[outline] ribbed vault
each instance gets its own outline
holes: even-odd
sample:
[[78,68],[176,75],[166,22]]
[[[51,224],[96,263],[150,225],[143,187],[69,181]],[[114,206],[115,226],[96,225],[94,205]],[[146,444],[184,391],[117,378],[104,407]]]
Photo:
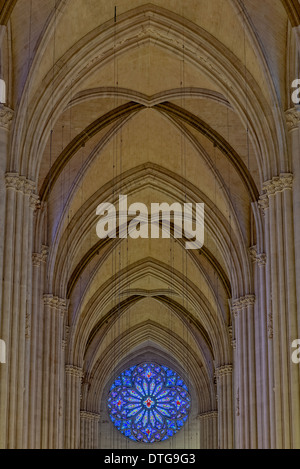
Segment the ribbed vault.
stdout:
[[[291,367],[284,362],[280,339],[285,346],[292,334],[285,309],[296,310],[296,288],[284,297],[286,286],[291,285],[297,268],[292,264],[294,235],[287,231],[292,225],[293,211],[292,178],[298,162],[290,156],[297,140],[289,141],[287,127],[295,124],[296,114],[285,86],[299,65],[296,34],[300,24],[298,0],[197,0],[185,1],[157,0],[147,4],[140,0],[109,1],[97,0],[30,0],[0,1],[1,77],[7,84],[7,101],[0,112],[10,114],[12,125],[6,122],[7,160],[0,170],[0,176],[6,185],[0,212],[9,221],[2,234],[6,243],[3,310],[12,307],[12,322],[0,322],[13,330],[7,341],[22,343],[8,382],[24,383],[30,406],[22,402],[23,389],[0,405],[16,417],[25,412],[29,428],[28,445],[35,447],[102,447],[118,439],[108,419],[106,400],[112,382],[123,370],[139,362],[153,360],[175,369],[188,382],[193,402],[186,432],[189,447],[256,447],[261,438],[265,447],[274,445],[264,429],[276,406],[278,422],[285,411],[297,382],[294,370],[285,395],[271,361],[278,358],[286,379]],[[128,205],[140,202],[150,207],[152,203],[189,204],[205,204],[205,235],[202,249],[186,250],[186,236],[176,239],[173,220],[169,239],[119,237],[132,221],[133,214],[119,224],[119,195],[128,195]],[[98,204],[108,202],[116,207],[117,237],[99,239],[96,232]],[[11,426],[7,446],[14,446],[14,434],[27,446],[27,433]],[[23,355],[32,357],[29,375],[20,361]],[[118,447],[127,448],[127,440],[119,438]],[[20,291],[10,296],[9,284]],[[185,444],[183,435],[173,445]],[[279,287],[273,279],[278,269]],[[284,313],[276,317],[276,307]],[[0,380],[0,399],[4,390]]]

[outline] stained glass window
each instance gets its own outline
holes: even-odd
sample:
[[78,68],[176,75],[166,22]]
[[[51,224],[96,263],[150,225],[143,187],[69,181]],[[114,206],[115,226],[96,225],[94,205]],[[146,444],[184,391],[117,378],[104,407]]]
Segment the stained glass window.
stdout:
[[171,437],[179,431],[187,420],[191,401],[187,386],[179,375],[168,367],[158,365],[154,363],[144,363],[130,368],[123,372],[114,382],[110,389],[108,399],[108,408],[111,420],[117,429],[125,436],[136,442],[151,443],[162,441]]

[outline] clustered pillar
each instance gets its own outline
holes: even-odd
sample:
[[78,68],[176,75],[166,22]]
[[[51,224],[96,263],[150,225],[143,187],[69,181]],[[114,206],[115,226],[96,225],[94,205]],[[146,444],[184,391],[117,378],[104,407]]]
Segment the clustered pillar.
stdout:
[[85,449],[96,449],[98,446],[98,432],[100,415],[96,413],[85,411],[80,411],[80,425],[81,429],[80,442],[80,448]]
[[26,341],[30,337],[31,295],[32,264],[27,252],[32,252],[33,235],[32,231],[33,223],[33,215],[38,199],[34,194],[35,186],[33,182],[16,173],[10,173],[5,176],[6,192],[5,243],[3,255],[2,309],[1,322],[1,335],[7,346],[7,361],[9,368],[5,363],[1,368],[0,396],[1,416],[7,423],[8,432],[1,436],[1,447],[14,448],[21,448],[26,447],[28,430],[27,421],[28,390],[29,372],[27,358],[28,347]]
[[255,299],[255,295],[248,295],[232,301],[231,311],[234,315],[236,346],[234,352],[235,382],[235,415],[236,419],[235,434],[235,440],[237,448],[249,448],[253,449],[257,447],[257,429],[256,406],[256,380],[255,357],[254,309]]
[[51,449],[55,448],[59,449],[63,447],[63,427],[62,416],[64,396],[64,366],[63,337],[64,317],[67,307],[67,301],[51,295],[44,295],[44,300],[43,343],[44,345],[43,356],[42,402],[42,413],[43,417],[42,436],[42,448],[47,448]]
[[66,377],[66,389],[65,412],[65,449],[80,449],[80,412],[81,390],[81,386],[83,375],[82,368],[74,365],[67,365],[65,369]]
[[299,191],[293,184],[293,175],[289,173],[283,173],[264,184],[264,193],[261,197],[260,204],[264,211],[265,229],[265,239],[267,262],[266,283],[267,301],[266,306],[267,310],[269,338],[271,341],[272,349],[269,354],[269,368],[270,382],[273,382],[273,397],[269,401],[275,405],[270,409],[271,446],[280,449],[300,447],[300,420],[299,397],[299,366],[292,363],[291,356],[291,346],[293,341],[299,337],[299,326],[297,316],[297,297],[295,259],[297,259],[294,241],[294,215],[295,195],[293,200],[293,190]]
[[218,412],[218,436],[219,440],[218,445],[219,449],[233,449],[233,430],[232,407],[232,365],[225,365],[217,368],[215,372],[217,383]]
[[199,415],[200,425],[200,449],[218,449],[218,411],[212,411],[210,412],[206,412]]

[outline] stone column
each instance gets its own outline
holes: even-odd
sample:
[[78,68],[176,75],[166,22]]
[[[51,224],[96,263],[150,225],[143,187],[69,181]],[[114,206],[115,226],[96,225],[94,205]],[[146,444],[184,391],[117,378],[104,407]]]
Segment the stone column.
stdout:
[[[24,299],[26,295],[25,327],[25,336],[24,373],[24,397],[23,428],[22,432],[23,440],[22,448],[28,448],[29,420],[29,415],[28,411],[30,406],[30,379],[32,371],[31,355],[32,331],[32,292],[33,266],[30,257],[32,252],[34,216],[36,213],[39,206],[39,200],[38,196],[32,195],[31,192],[30,184],[27,189],[30,196],[30,204],[29,217],[27,221],[28,225],[28,237],[31,241],[30,242],[29,258],[27,264],[27,288],[25,293],[24,291]],[[27,248],[25,244],[23,248],[26,253]]]
[[270,409],[270,390],[269,363],[268,332],[268,324],[266,292],[266,267],[267,261],[265,253],[258,253],[255,245],[250,250],[250,254],[253,264],[254,281],[257,300],[255,304],[255,345],[256,354],[255,358],[256,366],[256,381],[257,403],[257,423],[258,449],[265,449],[270,448],[271,442]]
[[293,365],[291,358],[291,345],[293,340],[298,338],[297,297],[295,259],[297,259],[294,240],[293,195],[293,175],[283,173],[264,184],[264,193],[261,198],[269,204],[266,211],[265,222],[267,257],[270,262],[269,269],[269,282],[267,289],[270,293],[269,318],[269,337],[272,337],[273,346],[274,394],[275,447],[279,449],[300,448],[299,368]]
[[80,411],[80,426],[81,430],[80,443],[80,449],[97,449],[98,445],[98,430],[99,424],[100,414],[90,412],[86,411]]
[[240,449],[255,449],[257,446],[257,422],[256,399],[256,378],[255,355],[254,313],[255,296],[251,295],[246,296],[232,301],[231,309],[234,315],[236,343],[235,358],[234,366],[236,367],[235,379],[236,393],[236,405],[238,408],[235,413],[236,417],[236,426],[239,430],[236,435],[237,443]]
[[[286,121],[288,132],[289,149],[292,159],[293,185],[292,198],[293,196],[293,214],[294,236],[294,254],[296,277],[296,284],[298,287],[296,290],[297,307],[300,308],[300,287],[299,289],[300,281],[300,219],[299,215],[300,211],[300,160],[299,156],[300,148],[300,106],[287,110],[286,113]],[[297,329],[298,328],[298,338],[300,338],[300,319],[298,319]]]
[[43,361],[43,316],[44,304],[42,299],[43,295],[45,280],[46,263],[48,255],[48,247],[43,245],[40,253],[33,253],[32,258],[32,302],[31,325],[31,337],[29,357],[30,366],[29,387],[28,422],[28,448],[37,449],[42,448],[41,436],[42,432],[41,428],[42,410],[42,383]]
[[63,347],[63,329],[64,317],[67,307],[67,301],[51,295],[44,295],[44,319],[43,352],[42,403],[42,449],[60,449],[63,445],[63,436],[61,433],[61,423],[63,403],[63,393],[62,370],[64,365],[63,356],[64,358]]
[[5,228],[5,244],[3,254],[2,308],[1,323],[1,330],[7,345],[7,365],[1,369],[0,395],[1,417],[2,422],[6,422],[6,429],[1,434],[1,447],[12,448],[22,448],[25,435],[23,429],[24,413],[27,405],[28,389],[26,387],[28,382],[27,375],[29,371],[26,367],[26,346],[25,341],[28,334],[28,321],[26,322],[27,306],[30,295],[29,291],[31,282],[29,264],[31,260],[27,253],[32,252],[32,213],[31,206],[35,204],[37,198],[34,194],[35,184],[16,173],[11,173],[5,175],[6,187],[6,213],[4,222]]
[[[13,118],[14,112],[10,109],[3,105],[0,105],[0,185],[0,265],[0,278],[4,280],[3,264],[4,266],[4,254],[5,252],[4,247],[6,228],[5,218],[6,216],[6,180],[5,175],[7,167],[8,157],[8,149],[11,125]],[[3,305],[2,294],[4,289],[0,288],[0,339],[4,341],[6,356],[6,363],[1,363],[0,366],[0,448],[6,448],[7,443],[6,436],[7,427],[6,423],[7,417],[7,400],[8,368],[9,344],[8,340],[9,336],[10,311],[7,311],[7,299],[6,301],[6,305]],[[10,282],[9,278],[10,274],[7,272],[5,281]]]
[[66,370],[65,401],[65,449],[80,449],[80,405],[81,383],[83,375],[82,368],[72,365],[67,365],[65,369]]
[[[299,215],[300,211],[300,160],[299,156],[300,148],[300,106],[289,109],[286,112],[286,122],[288,133],[289,150],[292,161],[293,185],[293,215],[294,235],[295,257],[295,264],[297,285],[300,285],[300,219]],[[300,288],[297,288],[297,304],[300,308]],[[298,326],[298,338],[300,338],[300,320]]]
[[[13,118],[14,114],[14,111],[0,103],[0,156],[1,154],[0,163],[0,220],[4,221],[5,219],[6,196],[6,192],[5,188],[6,186],[5,175],[7,169],[9,145],[10,131]],[[2,279],[3,265],[3,255],[5,232],[5,225],[3,221],[0,225],[0,274]],[[2,289],[0,289],[0,306],[2,301]]]
[[233,408],[232,373],[233,368],[232,365],[225,365],[217,368],[215,372],[217,383],[218,407],[218,425],[219,449],[233,449]]
[[[270,258],[266,256],[267,262],[265,268],[265,300],[267,323],[267,344],[268,366],[268,398],[266,401],[265,407],[269,407],[269,423],[268,427],[269,439],[269,444],[268,448],[275,449],[276,445],[275,416],[274,373],[274,352],[273,335],[272,290],[271,286],[272,280],[272,268]],[[265,252],[270,254],[270,227],[269,204],[268,196],[265,194],[260,197],[259,204],[260,208],[262,211],[264,221],[265,245]],[[262,278],[260,288],[264,283],[264,278]],[[263,294],[262,288],[261,290],[262,294]]]
[[200,449],[218,449],[218,411],[209,411],[211,412],[206,412],[199,415],[198,418],[200,422]]

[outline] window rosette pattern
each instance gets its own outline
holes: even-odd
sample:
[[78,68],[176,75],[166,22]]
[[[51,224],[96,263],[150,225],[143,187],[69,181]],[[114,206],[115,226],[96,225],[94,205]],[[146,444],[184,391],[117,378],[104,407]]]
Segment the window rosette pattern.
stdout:
[[174,435],[182,428],[188,417],[191,399],[186,385],[178,374],[169,368],[152,363],[147,363],[134,366],[123,372],[114,382],[110,389],[108,399],[108,408],[111,420],[117,429],[125,436],[136,442],[153,443],[166,440]]

